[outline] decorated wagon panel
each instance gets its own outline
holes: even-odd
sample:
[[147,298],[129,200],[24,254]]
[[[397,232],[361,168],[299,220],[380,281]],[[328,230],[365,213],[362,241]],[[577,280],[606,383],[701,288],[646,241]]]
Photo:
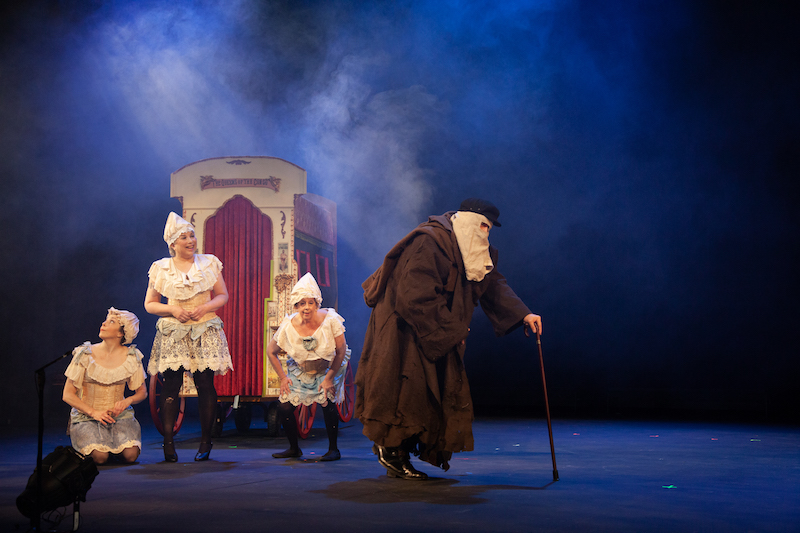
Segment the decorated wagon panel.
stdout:
[[336,215],[333,203],[318,196],[309,194],[295,196],[295,258],[298,270],[298,278],[309,272],[315,277],[321,290],[323,298],[323,306],[338,308],[338,293],[336,263]]

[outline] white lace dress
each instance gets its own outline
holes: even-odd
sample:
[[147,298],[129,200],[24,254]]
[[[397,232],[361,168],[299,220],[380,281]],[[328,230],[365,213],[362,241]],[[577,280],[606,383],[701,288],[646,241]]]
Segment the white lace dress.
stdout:
[[[222,321],[213,311],[198,319],[182,323],[174,317],[161,317],[155,326],[157,330],[148,365],[148,373],[152,375],[168,370],[184,370],[195,372],[211,369],[218,375],[223,375],[233,368]],[[172,258],[165,258],[154,262],[149,269],[149,286],[168,299],[168,303],[190,310],[211,300],[211,291],[222,270],[222,263],[212,254],[195,254],[193,267],[185,274],[176,267]]]
[[[280,396],[279,400],[296,406],[302,404],[307,406],[316,403],[322,404],[329,400],[339,404],[343,400],[344,390],[344,374],[346,370],[347,360],[344,360],[334,377],[334,392],[327,396],[318,389],[325,376],[326,371],[336,354],[335,338],[345,333],[344,320],[334,309],[329,308],[325,318],[317,330],[309,337],[302,337],[290,322],[296,313],[285,317],[273,337],[279,347],[287,353],[287,376],[291,381],[289,392]],[[302,367],[316,367],[317,373],[305,372]]]
[[[65,373],[66,377],[72,381],[77,390],[78,396],[86,403],[96,409],[110,410],[117,401],[124,399],[124,390],[126,385],[131,391],[135,391],[144,383],[145,377],[142,361],[143,355],[133,344],[128,348],[127,357],[122,365],[112,369],[106,368],[96,363],[91,345],[88,341],[73,350],[73,358]],[[69,430],[72,447],[81,453],[88,456],[93,450],[117,454],[130,447],[141,447],[141,428],[135,417],[133,408],[129,406],[115,418],[116,423],[104,425],[74,407],[70,413],[70,426]]]

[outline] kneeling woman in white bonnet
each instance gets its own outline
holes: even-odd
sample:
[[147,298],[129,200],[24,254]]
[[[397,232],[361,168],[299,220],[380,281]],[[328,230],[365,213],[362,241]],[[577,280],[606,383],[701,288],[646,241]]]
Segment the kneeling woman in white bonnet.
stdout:
[[[93,345],[88,341],[73,350],[73,359],[65,371],[66,379],[62,399],[71,406],[69,433],[73,448],[85,455],[90,455],[97,464],[105,464],[111,455],[117,455],[125,462],[132,463],[138,458],[141,448],[141,428],[134,415],[132,405],[143,401],[147,396],[144,371],[142,363],[143,355],[134,345],[128,346],[139,333],[139,319],[132,313],[111,307],[98,335],[102,341]],[[134,394],[125,398],[126,385]]]
[[[295,313],[284,318],[268,346],[267,353],[271,364],[280,378],[279,416],[291,447],[272,456],[278,458],[301,457],[302,452],[298,446],[298,434],[294,412],[295,406],[319,403],[323,411],[329,443],[329,450],[321,457],[320,461],[331,461],[341,459],[337,444],[339,416],[335,404],[342,401],[344,380],[341,368],[346,352],[344,320],[334,309],[321,309],[322,297],[318,284],[311,274],[307,273],[295,285],[290,295],[290,301]],[[287,373],[283,370],[278,357],[282,349],[287,355]]]

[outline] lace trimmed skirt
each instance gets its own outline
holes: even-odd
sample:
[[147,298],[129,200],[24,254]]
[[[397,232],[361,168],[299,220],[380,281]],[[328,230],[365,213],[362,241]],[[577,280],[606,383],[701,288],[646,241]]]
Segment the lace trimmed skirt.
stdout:
[[168,370],[178,370],[183,369],[193,373],[211,369],[218,375],[223,375],[233,368],[232,362],[221,319],[216,317],[204,322],[187,325],[173,320],[159,319],[156,326],[157,330],[148,364],[148,374],[153,375]]
[[291,381],[289,394],[280,394],[279,402],[290,403],[295,406],[304,405],[308,406],[314,403],[323,404],[329,400],[335,403],[341,403],[344,396],[344,381],[348,360],[343,361],[342,365],[334,377],[334,391],[328,395],[320,390],[320,386],[325,377],[325,373],[317,374],[310,374],[303,371],[293,359],[289,358],[287,362],[287,376]]
[[135,417],[131,416],[117,420],[114,424],[104,425],[95,420],[72,422],[69,429],[72,447],[82,454],[87,455],[93,451],[97,451],[117,454],[130,447],[137,447],[141,450],[141,427]]

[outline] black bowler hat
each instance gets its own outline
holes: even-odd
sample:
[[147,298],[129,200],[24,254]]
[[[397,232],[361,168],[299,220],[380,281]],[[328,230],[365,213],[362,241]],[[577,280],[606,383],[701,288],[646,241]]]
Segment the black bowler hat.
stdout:
[[468,198],[463,201],[460,206],[459,211],[465,211],[474,212],[483,215],[495,226],[499,227],[502,225],[498,222],[499,210],[495,205],[488,201],[477,198]]

